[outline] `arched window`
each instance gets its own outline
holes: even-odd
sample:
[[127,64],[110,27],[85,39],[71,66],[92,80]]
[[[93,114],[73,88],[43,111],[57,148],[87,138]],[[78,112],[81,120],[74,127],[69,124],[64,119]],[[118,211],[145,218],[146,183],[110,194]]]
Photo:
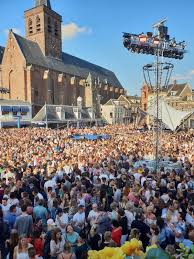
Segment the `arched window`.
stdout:
[[40,17],[38,15],[36,18],[36,30],[38,33],[41,29]]
[[31,17],[28,21],[28,28],[29,34],[32,34],[33,32],[33,23]]
[[52,18],[48,17],[48,32],[51,33],[52,31],[51,23],[51,19]]
[[55,36],[58,36],[58,31],[59,33],[58,28],[58,24],[59,23],[55,22]]

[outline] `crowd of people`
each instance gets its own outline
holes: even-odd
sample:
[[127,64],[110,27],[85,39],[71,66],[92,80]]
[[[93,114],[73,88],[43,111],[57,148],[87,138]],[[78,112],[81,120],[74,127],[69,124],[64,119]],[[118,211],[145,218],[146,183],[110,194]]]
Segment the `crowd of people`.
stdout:
[[[120,246],[132,238],[136,238],[142,241],[144,251],[146,246],[155,244],[172,254],[176,254],[176,250],[181,242],[190,249],[194,241],[194,132],[165,132],[161,138],[160,159],[170,163],[176,163],[176,168],[161,167],[158,172],[148,166],[146,161],[154,158],[153,149],[152,132],[133,130],[130,126],[108,126],[100,128],[70,129],[43,129],[39,128],[9,129],[0,129],[0,244],[1,258],[20,259],[38,258],[81,259],[87,258],[88,250],[100,250],[107,246],[112,247]],[[90,141],[82,140],[74,140],[68,137],[75,134],[109,134],[112,138],[101,140]]]

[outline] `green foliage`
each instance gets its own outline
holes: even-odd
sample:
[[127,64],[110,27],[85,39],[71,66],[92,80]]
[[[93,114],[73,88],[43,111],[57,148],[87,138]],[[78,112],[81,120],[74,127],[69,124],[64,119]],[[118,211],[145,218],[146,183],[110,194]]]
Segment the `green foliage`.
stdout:
[[193,255],[194,253],[194,244],[191,248],[191,251]]
[[179,252],[179,257],[182,259],[194,259],[194,244],[191,248],[191,251],[181,243],[182,244],[179,244],[180,249],[177,249],[178,254]]

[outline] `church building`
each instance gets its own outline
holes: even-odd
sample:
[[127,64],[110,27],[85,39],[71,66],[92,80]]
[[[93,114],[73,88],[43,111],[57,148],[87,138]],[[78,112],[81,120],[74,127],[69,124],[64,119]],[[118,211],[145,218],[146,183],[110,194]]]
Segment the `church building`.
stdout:
[[100,97],[101,103],[105,103],[111,98],[115,99],[124,93],[124,89],[113,72],[109,70],[76,57],[63,52],[62,49],[62,40],[61,29],[62,17],[51,8],[50,0],[36,0],[35,5],[32,9],[25,11],[25,29],[26,33],[25,37],[18,35],[11,30],[9,33],[7,43],[5,47],[0,47],[0,87],[8,88],[8,92],[2,96],[5,99],[26,101],[32,104],[33,114],[36,114],[45,103],[59,105],[75,105],[79,96],[83,98],[83,105],[89,107],[94,107]]

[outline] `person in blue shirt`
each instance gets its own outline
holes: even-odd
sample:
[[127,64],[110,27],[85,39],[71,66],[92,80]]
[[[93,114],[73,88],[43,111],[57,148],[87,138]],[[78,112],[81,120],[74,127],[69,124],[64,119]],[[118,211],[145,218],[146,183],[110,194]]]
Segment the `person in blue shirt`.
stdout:
[[5,216],[5,221],[8,223],[10,231],[14,228],[14,226],[16,219],[17,215],[16,217],[17,210],[17,206],[16,205],[12,205],[10,208],[8,213],[6,217]]
[[38,205],[34,207],[33,213],[34,215],[35,221],[38,217],[39,218],[42,220],[42,225],[45,230],[47,226],[47,224],[48,214],[47,209],[43,206],[44,202],[43,200],[39,200],[38,203]]
[[189,248],[189,251],[191,249],[194,244],[194,230],[193,229],[189,232],[188,237],[188,239],[186,239],[184,238],[183,242],[182,242],[185,247]]

